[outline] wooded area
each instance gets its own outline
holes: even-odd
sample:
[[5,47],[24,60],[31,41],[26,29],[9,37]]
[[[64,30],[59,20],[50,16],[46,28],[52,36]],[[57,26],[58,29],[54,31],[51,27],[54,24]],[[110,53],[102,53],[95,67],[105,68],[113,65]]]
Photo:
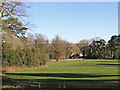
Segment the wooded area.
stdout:
[[92,59],[120,59],[120,35],[115,35],[111,36],[110,40],[107,42],[103,39],[99,38],[95,38],[88,40],[81,40],[80,42],[76,43],[71,43],[65,40],[62,40],[58,35],[51,41],[48,40],[46,36],[39,34],[28,34],[28,36],[24,35],[27,33],[25,32],[29,30],[29,22],[25,23],[23,17],[26,17],[24,3],[20,2],[10,2],[7,0],[2,0],[0,3],[1,4],[0,11],[1,26],[0,26],[2,30],[2,48],[3,46],[2,53],[2,61],[3,65],[10,65],[8,66],[15,65],[19,65],[34,66],[38,66],[45,65],[47,60],[52,59],[56,59],[56,61],[59,61],[59,59],[69,59],[72,53],[75,54],[80,53],[78,54],[83,54],[83,58]]

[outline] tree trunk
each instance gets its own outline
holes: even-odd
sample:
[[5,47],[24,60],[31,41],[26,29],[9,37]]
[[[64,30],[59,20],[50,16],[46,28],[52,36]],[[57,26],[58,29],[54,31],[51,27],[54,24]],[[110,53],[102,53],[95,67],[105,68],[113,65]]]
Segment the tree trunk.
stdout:
[[113,58],[112,51],[111,52],[111,58]]
[[85,50],[83,50],[83,58],[85,58]]
[[55,60],[58,62],[58,59]]

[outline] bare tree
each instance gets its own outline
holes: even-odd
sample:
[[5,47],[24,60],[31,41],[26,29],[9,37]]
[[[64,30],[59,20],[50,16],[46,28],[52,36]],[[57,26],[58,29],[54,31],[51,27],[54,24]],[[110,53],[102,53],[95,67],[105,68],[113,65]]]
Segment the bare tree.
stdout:
[[18,1],[20,2],[17,1],[16,3],[16,0],[1,0],[0,5],[1,3],[0,8],[0,12],[1,16],[0,14],[1,19],[3,19],[7,17],[7,18],[12,16],[13,17],[17,17],[22,18],[20,17],[25,16],[25,6],[22,2]]
[[79,43],[77,43],[78,48],[79,46],[80,53],[84,54],[83,55],[84,58],[87,53],[87,50],[86,50],[89,45],[89,40],[82,39],[84,40],[79,41]]
[[62,41],[58,35],[54,38],[56,39],[53,39],[51,43],[52,43],[53,51],[54,57],[56,60],[57,61],[61,58],[62,54],[62,48],[63,50]]
[[[28,29],[27,26],[29,24],[27,21],[25,24],[25,20],[22,18],[26,16],[26,15],[25,11],[26,7],[24,3],[19,1],[16,2],[16,0],[1,0],[0,3],[0,18],[1,24],[0,22],[0,27],[3,32],[7,32],[8,31],[12,33],[12,34],[14,33],[15,35],[19,35],[18,34],[22,36],[24,35],[26,30]],[[23,23],[24,21],[24,25]]]

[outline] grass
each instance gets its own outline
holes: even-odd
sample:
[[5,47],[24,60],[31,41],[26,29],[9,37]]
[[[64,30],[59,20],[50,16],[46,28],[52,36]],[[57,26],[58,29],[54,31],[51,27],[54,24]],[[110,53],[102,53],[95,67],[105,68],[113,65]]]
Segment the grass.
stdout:
[[20,87],[27,88],[44,88],[48,89],[65,88],[112,88],[110,89],[118,88],[118,77],[120,76],[118,73],[118,67],[120,64],[117,62],[120,60],[97,60],[87,59],[85,60],[80,60],[68,61],[52,62],[48,63],[47,67],[43,67],[34,69],[27,69],[22,71],[9,73],[6,73],[7,77],[3,77],[3,86],[13,86],[12,88]]

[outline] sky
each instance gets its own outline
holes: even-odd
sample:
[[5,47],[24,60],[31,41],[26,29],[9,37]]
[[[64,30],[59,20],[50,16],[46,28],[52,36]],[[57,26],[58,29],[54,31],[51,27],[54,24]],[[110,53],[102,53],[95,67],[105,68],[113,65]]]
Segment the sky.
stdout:
[[76,43],[83,39],[90,39],[95,37],[99,37],[104,39],[107,41],[109,40],[112,35],[117,35],[118,33],[118,3],[116,2],[32,2],[30,3],[26,2],[27,5],[30,5],[31,8],[27,11],[30,17],[29,19],[30,21],[33,25],[30,31],[28,32],[34,33],[32,34],[37,33],[45,35],[49,40],[52,40],[57,35],[58,35],[63,39],[73,43]]

